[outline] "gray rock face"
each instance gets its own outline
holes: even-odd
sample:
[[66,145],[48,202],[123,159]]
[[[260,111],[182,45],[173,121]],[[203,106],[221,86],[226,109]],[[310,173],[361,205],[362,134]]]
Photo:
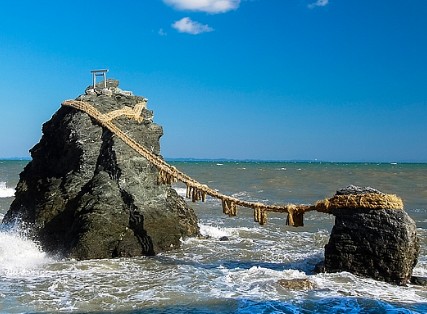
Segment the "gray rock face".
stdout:
[[[16,189],[16,197],[5,217],[3,222],[8,223],[17,220],[27,225],[46,251],[65,254],[65,256],[80,259],[149,255],[180,247],[180,238],[199,235],[199,230],[195,213],[177,193],[168,185],[157,185],[158,170],[154,166],[106,129],[102,127],[86,114],[70,107],[61,107],[50,120],[43,125],[43,135],[39,143],[31,149],[32,160],[20,175],[20,180]],[[163,133],[161,126],[152,122],[153,112],[144,108],[141,115],[145,118],[141,123],[125,117],[118,118],[113,122],[131,137],[158,155],[160,154],[159,140]],[[126,93],[118,88],[118,81],[110,80],[106,84],[112,94],[87,92],[76,99],[90,103],[103,114],[127,106],[131,107],[147,99]]]
[[337,195],[357,195],[370,193],[379,194],[383,194],[382,192],[378,190],[371,187],[361,187],[353,185],[350,185],[346,187],[337,191],[336,194]]
[[[333,209],[332,213],[336,218],[329,242],[325,247],[325,260],[324,264],[326,272],[333,272],[348,271],[352,273],[396,284],[403,285],[410,282],[413,269],[416,265],[419,253],[419,240],[416,234],[416,227],[415,223],[404,210],[388,209],[358,209],[341,208]],[[363,193],[376,193],[371,189]],[[362,193],[359,188],[355,190],[358,194]]]

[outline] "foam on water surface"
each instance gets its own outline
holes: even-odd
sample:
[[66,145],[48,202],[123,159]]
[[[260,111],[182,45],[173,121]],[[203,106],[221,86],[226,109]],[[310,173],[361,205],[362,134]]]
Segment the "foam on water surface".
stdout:
[[15,193],[15,190],[16,189],[7,187],[6,182],[2,181],[1,183],[0,181],[0,198],[2,198],[13,197]]
[[203,224],[199,224],[200,230],[201,235],[207,237],[211,237],[215,239],[220,239],[220,238],[225,236],[227,237],[232,235],[232,234],[236,235],[236,232],[232,232],[230,229],[207,225]]
[[[313,235],[309,232],[284,232],[282,241],[278,241],[277,234],[280,230],[242,227],[217,226],[205,221],[200,225],[204,235],[209,235],[211,239],[186,239],[181,250],[163,253],[151,258],[146,257],[125,259],[78,261],[50,259],[32,242],[4,232],[0,233],[0,243],[9,243],[1,247],[1,276],[7,279],[9,291],[1,289],[3,296],[20,304],[24,301],[28,309],[43,311],[123,311],[135,309],[154,309],[158,307],[185,308],[185,304],[209,304],[215,300],[220,303],[229,302],[233,305],[233,313],[264,311],[270,312],[276,309],[286,313],[292,309],[311,308],[316,312],[330,309],[329,313],[338,313],[354,307],[362,311],[373,306],[383,310],[400,308],[400,304],[407,309],[413,303],[415,309],[420,309],[427,296],[425,289],[418,287],[400,287],[355,276],[348,273],[324,274],[313,274],[310,270],[314,263],[321,260],[320,249],[301,245],[316,238],[327,238],[327,232],[320,230]],[[315,289],[304,291],[287,290],[277,283],[282,279],[307,279],[315,284]],[[232,237],[231,241],[217,241],[223,234]],[[292,250],[292,240],[298,248]],[[311,259],[312,264],[306,262]]]
[[27,239],[19,234],[19,232],[8,231],[0,230],[0,276],[18,276],[27,275],[33,271],[38,270],[46,264],[52,261],[40,248],[37,244],[32,241]]
[[[179,313],[351,313],[427,313],[427,288],[411,285],[401,287],[356,276],[345,272],[332,274],[317,274],[313,272],[314,265],[323,259],[324,246],[328,240],[333,221],[332,216],[309,212],[305,217],[306,227],[294,228],[285,225],[283,215],[269,214],[267,226],[260,226],[253,222],[252,212],[240,208],[237,217],[230,218],[222,214],[221,205],[216,199],[208,198],[206,203],[189,203],[195,210],[200,220],[199,226],[202,238],[183,239],[181,249],[149,257],[81,261],[56,259],[48,256],[33,242],[11,231],[0,230],[0,312],[94,312]],[[225,172],[204,177],[197,175],[201,182],[207,182],[227,193],[246,199],[257,199],[281,203],[292,189],[297,197],[296,202],[303,198],[301,191],[306,186],[289,181],[289,174],[305,175],[312,165],[270,165],[280,177],[275,178],[269,172],[264,179],[261,174],[268,171],[255,170],[261,167],[268,169],[265,165],[244,164],[245,171],[231,173],[231,164],[225,163],[218,168],[214,162],[212,168]],[[422,251],[414,274],[423,276],[427,275],[427,261],[425,252],[427,233],[421,226],[417,231],[421,239]],[[278,281],[284,279],[307,279],[316,286],[313,290],[291,290],[283,288]],[[329,188],[325,194],[323,182],[307,188],[308,201],[328,195],[333,189]],[[425,220],[426,209],[418,199],[413,211],[419,222]],[[219,184],[220,180],[228,176],[235,182],[237,175],[244,184],[232,186],[226,182]],[[306,179],[310,184],[331,177],[328,169],[328,176]],[[3,199],[1,218],[8,206],[8,196]],[[178,185],[175,190],[183,197],[186,193],[186,188]],[[13,190],[6,183],[0,186],[0,192]],[[363,176],[369,175],[372,170],[371,166]],[[342,186],[333,179],[335,188]],[[219,240],[226,235],[228,241]],[[208,171],[210,167],[204,167],[202,171]],[[315,195],[317,185],[320,192]],[[252,173],[257,175],[243,177]]]

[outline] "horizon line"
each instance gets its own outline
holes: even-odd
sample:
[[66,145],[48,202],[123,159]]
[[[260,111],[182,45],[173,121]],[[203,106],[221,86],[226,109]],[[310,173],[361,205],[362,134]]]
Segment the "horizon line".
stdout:
[[[386,164],[426,164],[427,161],[401,161],[397,160],[393,161],[386,161],[364,160],[343,160],[339,161],[329,160],[307,159],[268,159],[246,158],[209,158],[187,157],[164,157],[164,161],[179,162],[220,162],[268,162],[275,163],[273,162],[295,163],[353,163]],[[30,157],[0,157],[0,161],[30,161],[33,159]]]

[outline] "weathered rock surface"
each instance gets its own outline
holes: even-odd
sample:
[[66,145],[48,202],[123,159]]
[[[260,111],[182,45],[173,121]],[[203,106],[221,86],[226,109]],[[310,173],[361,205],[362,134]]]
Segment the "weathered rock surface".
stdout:
[[[158,170],[154,166],[106,129],[102,127],[86,114],[70,107],[61,107],[43,127],[43,135],[39,143],[31,149],[32,160],[20,175],[20,180],[16,189],[16,197],[5,217],[3,222],[8,223],[17,220],[27,225],[46,251],[51,252],[60,252],[66,256],[79,259],[106,258],[126,256],[152,255],[158,252],[180,247],[180,238],[200,234],[195,213],[177,193],[168,185],[157,185]],[[102,84],[95,89],[88,87],[85,94],[76,98],[90,103],[103,114],[126,106],[131,107],[147,99],[135,96],[118,88],[118,80],[107,80],[107,88],[110,92],[106,93]],[[159,140],[164,132],[160,126],[152,122],[153,112],[144,108],[141,115],[145,118],[141,123],[125,117],[117,118],[114,122],[131,137],[158,155],[160,154]]]
[[316,288],[316,284],[307,279],[303,278],[304,279],[280,279],[278,282],[279,285],[286,289],[291,290],[312,290]]
[[[356,209],[344,208],[338,208],[331,211],[335,218],[335,224],[332,230],[329,242],[325,247],[325,259],[324,266],[326,272],[333,272],[348,271],[352,273],[396,284],[403,285],[410,282],[413,269],[417,263],[419,252],[419,240],[416,233],[416,224],[403,209],[368,209],[360,208]],[[382,193],[371,188],[362,188],[351,186],[346,189],[338,191],[337,195],[372,193]]]

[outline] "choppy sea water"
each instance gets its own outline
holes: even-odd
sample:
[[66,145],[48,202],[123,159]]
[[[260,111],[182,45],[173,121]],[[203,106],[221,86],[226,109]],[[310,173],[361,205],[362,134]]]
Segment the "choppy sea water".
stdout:
[[[17,230],[6,228],[0,229],[0,313],[82,312],[143,313],[427,313],[427,287],[414,286],[400,287],[356,276],[345,272],[334,274],[313,274],[313,266],[323,259],[323,247],[327,243],[333,223],[333,216],[316,213],[305,214],[305,226],[301,228],[285,226],[285,215],[269,215],[267,226],[260,226],[252,221],[252,213],[242,207],[235,218],[224,217],[219,201],[208,198],[205,203],[192,204],[199,218],[202,234],[209,237],[204,239],[182,239],[182,249],[152,257],[85,261],[65,260],[45,254],[37,245],[24,237]],[[414,271],[414,275],[427,276],[427,164],[264,163],[260,162],[174,162],[175,166],[201,182],[228,194],[248,200],[276,203],[310,203],[333,195],[335,190],[351,184],[374,187],[387,193],[397,194],[404,199],[406,212],[416,221],[421,242],[420,259]],[[0,219],[4,214],[12,201],[19,174],[27,161],[0,161]],[[314,283],[315,289],[304,291],[287,290],[278,284],[279,279],[305,278]],[[181,195],[185,194],[185,187],[178,184],[174,186]],[[230,241],[220,241],[226,235]]]

